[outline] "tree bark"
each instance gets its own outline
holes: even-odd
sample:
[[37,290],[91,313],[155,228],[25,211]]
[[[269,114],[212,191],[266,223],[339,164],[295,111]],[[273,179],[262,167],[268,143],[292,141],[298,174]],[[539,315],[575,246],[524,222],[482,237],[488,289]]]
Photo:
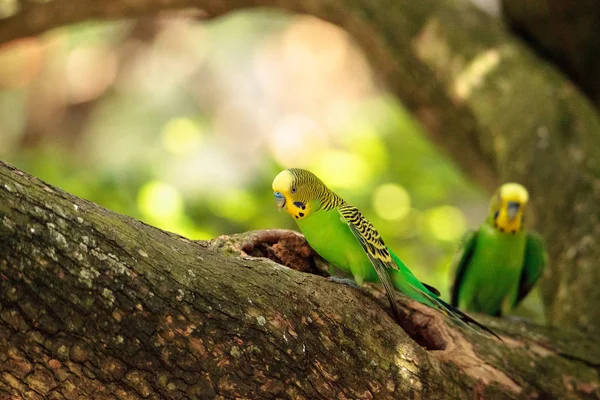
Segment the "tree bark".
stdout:
[[260,231],[198,243],[160,230],[68,194],[0,162],[0,398],[98,399],[267,398],[317,399],[322,398],[413,398],[436,399],[475,398],[600,398],[599,371],[600,351],[593,338],[576,332],[554,330],[487,317],[482,320],[502,336],[503,342],[450,325],[435,311],[399,296],[407,329],[422,345],[413,340],[389,316],[384,295],[375,288],[359,290],[333,283],[320,276],[287,268],[270,260],[247,255],[260,253],[304,270],[319,271],[311,250],[300,235],[289,231]]
[[600,2],[583,2],[564,0],[503,0],[502,4],[505,16],[512,28],[541,54],[554,62],[574,80],[599,108],[600,105],[600,38],[598,34],[600,30]]
[[383,5],[366,0],[273,1],[265,0],[198,1],[186,0],[121,2],[92,0],[54,0],[44,3],[20,1],[21,10],[0,24],[0,43],[23,35],[39,33],[50,28],[91,18],[111,18],[134,17],[163,9],[197,6],[214,16],[251,6],[269,6],[292,11],[308,13],[338,25],[347,30],[367,52],[375,68],[389,87],[408,107],[425,126],[431,138],[451,155],[466,172],[490,191],[501,182],[512,180],[521,182],[531,190],[534,223],[530,225],[540,231],[548,242],[551,262],[542,285],[550,323],[559,326],[567,325],[600,332],[600,307],[589,306],[600,303],[600,249],[595,240],[600,231],[600,120],[595,108],[572,83],[510,35],[496,20],[477,10],[467,1],[399,0]]

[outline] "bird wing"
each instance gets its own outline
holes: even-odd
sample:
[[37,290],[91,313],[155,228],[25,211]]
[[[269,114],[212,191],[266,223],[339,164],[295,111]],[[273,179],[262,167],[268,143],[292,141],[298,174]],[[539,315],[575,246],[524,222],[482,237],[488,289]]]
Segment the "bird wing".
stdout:
[[[394,294],[394,287],[387,270],[401,270],[394,260],[390,252],[377,231],[367,219],[363,217],[357,208],[346,204],[339,207],[340,214],[364,250],[376,271],[386,291],[387,296],[396,317],[400,322],[400,316],[397,307]],[[423,289],[411,284],[412,288],[420,293],[428,299],[432,306],[459,323],[464,326],[473,329],[469,324],[473,324],[481,330],[488,332],[501,340],[494,332],[476,321],[463,312],[441,300],[436,293],[437,289],[425,284]]]
[[540,235],[536,233],[531,232],[527,233],[523,270],[522,270],[518,295],[515,304],[515,306],[527,295],[543,273],[544,269],[548,262],[548,258],[543,241]]
[[380,280],[384,287],[395,317],[399,322],[400,316],[396,303],[393,284],[387,271],[391,269],[399,270],[399,268],[393,260],[387,248],[376,229],[373,226],[360,212],[356,207],[347,204],[343,204],[338,208],[341,216],[348,226],[355,237],[358,241],[368,257],[378,275]]
[[477,239],[477,231],[469,230],[463,237],[459,248],[454,258],[453,263],[452,271],[455,271],[455,275],[454,282],[451,288],[451,305],[458,308],[460,289],[466,272],[474,251]]

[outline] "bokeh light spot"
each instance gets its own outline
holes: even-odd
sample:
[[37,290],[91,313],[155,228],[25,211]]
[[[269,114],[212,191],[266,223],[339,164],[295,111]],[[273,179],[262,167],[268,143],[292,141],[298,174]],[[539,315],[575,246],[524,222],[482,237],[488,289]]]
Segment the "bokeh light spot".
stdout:
[[282,165],[288,167],[298,167],[307,166],[311,161],[322,157],[322,154],[328,146],[328,137],[314,120],[306,115],[298,114],[286,116],[279,121],[272,132],[269,144],[273,153],[274,158]]
[[177,155],[186,155],[191,153],[200,148],[202,140],[202,130],[200,125],[188,118],[176,118],[168,121],[163,128],[162,133],[162,143],[165,149],[170,152]]
[[3,0],[1,1],[0,2],[0,19],[5,19],[11,17],[19,12],[21,8],[20,3],[16,0]]
[[444,205],[427,210],[424,214],[424,221],[426,229],[437,239],[447,241],[453,241],[457,240],[462,236],[466,229],[466,220],[461,210],[455,207],[447,205]]
[[388,152],[383,142],[374,129],[365,126],[361,132],[347,135],[346,142],[348,150],[360,155],[369,161],[376,174],[386,169],[388,165]]
[[344,188],[353,189],[363,186],[368,182],[372,175],[372,169],[367,161],[359,155],[340,150],[333,149],[325,152],[318,162],[312,170],[317,176],[333,188]]
[[311,16],[305,16],[294,21],[282,38],[282,53],[281,57],[284,68],[291,72],[299,80],[306,82],[321,80],[332,75],[339,70],[348,56],[350,48],[346,33],[336,26]]
[[151,181],[143,186],[138,193],[138,208],[145,216],[155,221],[159,221],[179,217],[183,212],[184,205],[183,200],[179,192],[172,186],[166,183],[157,181]]
[[405,218],[410,211],[411,203],[410,195],[404,187],[394,183],[388,183],[379,186],[374,190],[372,199],[374,210],[380,218],[388,220],[399,220]]
[[95,99],[105,92],[115,80],[117,73],[117,61],[116,54],[109,48],[88,46],[89,47],[79,47],[72,51],[67,60],[66,69],[66,80],[69,90],[70,98],[71,102],[76,103],[86,102]]

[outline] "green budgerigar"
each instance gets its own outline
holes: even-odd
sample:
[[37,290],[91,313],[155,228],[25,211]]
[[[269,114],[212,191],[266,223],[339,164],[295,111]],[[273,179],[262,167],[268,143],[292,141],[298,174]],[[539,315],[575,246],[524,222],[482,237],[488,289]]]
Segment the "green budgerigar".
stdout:
[[547,256],[541,237],[533,232],[526,232],[523,225],[525,209],[529,198],[528,192],[522,185],[515,183],[506,183],[500,187],[491,199],[488,218],[478,230],[467,232],[455,257],[454,266],[455,274],[451,302],[454,306],[469,312],[478,312],[498,316],[505,314],[514,308],[529,292],[542,274],[547,262]]
[[436,309],[465,327],[469,323],[493,334],[494,333],[462,312],[441,300],[436,289],[419,281],[395,254],[384,243],[376,229],[359,211],[356,207],[350,205],[332,191],[318,178],[307,170],[293,168],[282,171],[275,177],[272,186],[278,208],[286,210],[295,220],[311,247],[332,265],[353,276],[355,282],[360,286],[364,282],[381,282],[384,287],[395,317],[399,322],[400,318],[393,289],[397,289],[411,298]]

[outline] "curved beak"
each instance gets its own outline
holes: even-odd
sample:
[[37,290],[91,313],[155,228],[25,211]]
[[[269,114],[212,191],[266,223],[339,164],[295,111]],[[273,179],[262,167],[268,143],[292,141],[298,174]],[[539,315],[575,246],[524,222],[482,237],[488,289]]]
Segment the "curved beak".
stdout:
[[507,204],[507,214],[510,220],[513,220],[517,215],[521,205],[519,202],[513,202],[509,201]]
[[277,191],[278,192],[274,192],[274,196],[276,204],[280,212],[285,205],[286,201],[285,197],[282,193]]

